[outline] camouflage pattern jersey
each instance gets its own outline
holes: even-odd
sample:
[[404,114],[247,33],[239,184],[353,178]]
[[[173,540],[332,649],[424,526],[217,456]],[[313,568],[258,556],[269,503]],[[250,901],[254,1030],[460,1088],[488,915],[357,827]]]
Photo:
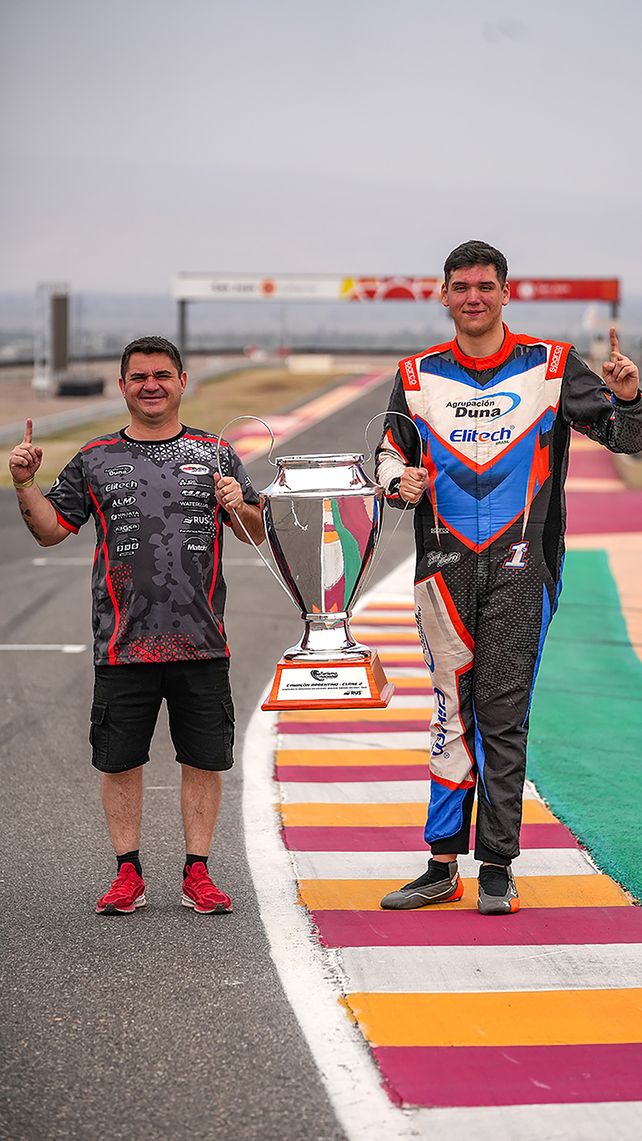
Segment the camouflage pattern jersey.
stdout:
[[[95,664],[104,665],[134,664],[229,657],[223,621],[226,587],[222,572],[223,523],[229,525],[229,514],[216,503],[213,475],[219,468],[216,435],[185,426],[177,436],[167,440],[134,441],[123,430],[89,441],[68,463],[47,493],[61,525],[74,533],[93,515],[97,539],[92,575],[92,608]],[[260,501],[239,458],[228,443],[220,441],[220,471],[239,480],[245,502],[255,505]]]

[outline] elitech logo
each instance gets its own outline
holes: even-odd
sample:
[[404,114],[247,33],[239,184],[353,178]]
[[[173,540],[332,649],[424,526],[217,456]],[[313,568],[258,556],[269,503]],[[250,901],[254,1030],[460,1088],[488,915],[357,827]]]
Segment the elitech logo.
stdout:
[[450,435],[450,441],[456,443],[503,443],[509,441],[512,435],[512,429],[505,427],[492,431],[463,428],[453,430]]

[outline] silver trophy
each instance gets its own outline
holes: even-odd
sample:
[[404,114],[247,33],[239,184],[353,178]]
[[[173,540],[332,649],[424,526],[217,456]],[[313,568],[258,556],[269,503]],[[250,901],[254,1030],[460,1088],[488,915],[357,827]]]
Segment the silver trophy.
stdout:
[[271,457],[275,438],[268,424],[256,417],[236,417],[257,420],[269,431],[273,442],[267,459],[276,469],[272,483],[262,491],[266,535],[279,575],[275,573],[255,543],[256,550],[300,611],[305,626],[300,642],[284,651],[276,669],[274,681],[263,709],[385,707],[395,689],[387,680],[377,651],[354,640],[348,624],[355,604],[369,576],[383,523],[384,491],[364,472],[365,455],[358,453]]

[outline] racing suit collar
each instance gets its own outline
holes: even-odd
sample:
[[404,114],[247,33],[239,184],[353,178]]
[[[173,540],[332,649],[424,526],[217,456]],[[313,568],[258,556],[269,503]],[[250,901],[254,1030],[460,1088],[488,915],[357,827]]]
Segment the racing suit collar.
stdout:
[[456,338],[451,342],[451,349],[456,360],[465,367],[479,371],[499,367],[505,362],[512,352],[517,342],[517,336],[510,331],[507,325],[503,322],[504,338],[501,348],[493,355],[481,358],[470,357],[464,354],[459,347]]

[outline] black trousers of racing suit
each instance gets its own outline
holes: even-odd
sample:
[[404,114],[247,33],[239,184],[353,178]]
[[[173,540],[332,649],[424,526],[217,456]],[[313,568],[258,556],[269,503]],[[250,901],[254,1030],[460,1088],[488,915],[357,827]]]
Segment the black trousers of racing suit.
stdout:
[[[431,791],[425,835],[433,854],[468,853],[473,803],[477,786],[476,859],[507,865],[518,855],[530,703],[546,633],[556,605],[561,575],[553,576],[543,555],[541,525],[528,527],[523,533],[521,520],[482,552],[473,552],[462,545],[441,553],[429,553],[419,563],[415,594],[417,624],[427,666],[431,672],[435,694],[431,738]],[[422,577],[433,565],[439,569]]]

